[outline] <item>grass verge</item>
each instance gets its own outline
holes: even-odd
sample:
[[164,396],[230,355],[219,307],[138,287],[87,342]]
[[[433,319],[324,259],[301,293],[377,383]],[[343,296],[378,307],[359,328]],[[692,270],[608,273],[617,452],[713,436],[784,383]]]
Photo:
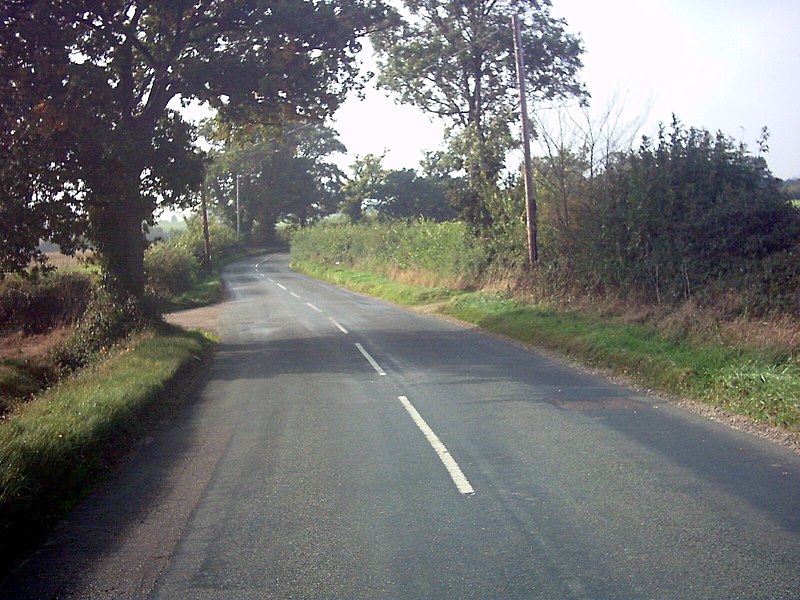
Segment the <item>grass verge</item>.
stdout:
[[183,292],[166,304],[165,308],[165,312],[171,312],[190,309],[209,305],[218,302],[222,299],[223,291],[223,286],[218,271],[201,278],[193,284],[191,288]]
[[0,425],[0,558],[5,559],[16,554],[40,535],[53,520],[65,514],[85,493],[100,475],[161,417],[183,397],[206,363],[204,358],[210,355],[213,342],[202,334],[165,327],[160,330],[143,333],[115,350],[107,361],[72,375],[18,410],[14,416]]
[[642,386],[712,405],[793,431],[800,431],[800,362],[791,354],[753,349],[713,340],[701,343],[679,336],[670,337],[647,325],[626,323],[614,319],[529,305],[500,296],[484,293],[462,293],[442,289],[429,296],[425,290],[395,283],[374,275],[306,263],[293,263],[293,267],[310,275],[400,304],[413,305],[437,303],[436,311],[475,324],[488,331],[563,354],[583,363],[624,376]]
[[413,306],[433,304],[449,300],[465,292],[442,287],[423,287],[399,283],[384,276],[363,271],[357,271],[338,266],[332,266],[310,261],[302,261],[292,260],[291,268],[316,278],[330,282],[355,291],[382,298],[390,302],[405,306]]

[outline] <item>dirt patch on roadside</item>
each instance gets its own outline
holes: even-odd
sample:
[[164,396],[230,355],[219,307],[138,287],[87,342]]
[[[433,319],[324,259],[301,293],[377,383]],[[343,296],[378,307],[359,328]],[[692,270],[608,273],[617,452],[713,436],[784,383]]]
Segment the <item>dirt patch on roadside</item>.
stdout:
[[39,356],[44,354],[64,341],[72,334],[74,328],[68,327],[58,328],[45,334],[33,335],[28,335],[23,332],[15,332],[9,333],[0,337],[0,359],[12,358],[26,358],[34,356]]
[[164,315],[164,319],[169,323],[188,329],[195,329],[219,335],[219,318],[225,304],[225,302],[221,302],[213,305],[180,311]]

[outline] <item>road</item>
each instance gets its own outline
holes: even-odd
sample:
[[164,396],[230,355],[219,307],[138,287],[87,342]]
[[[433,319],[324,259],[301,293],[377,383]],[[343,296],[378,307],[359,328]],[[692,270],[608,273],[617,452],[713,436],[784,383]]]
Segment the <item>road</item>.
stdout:
[[222,344],[203,392],[180,418],[165,424],[123,465],[119,474],[73,513],[0,590],[7,597],[55,598],[60,597],[189,599],[284,598],[800,598],[800,460],[793,452],[479,332],[427,315],[415,314],[290,272],[285,255],[269,255],[233,265],[224,276],[232,297],[220,319]]

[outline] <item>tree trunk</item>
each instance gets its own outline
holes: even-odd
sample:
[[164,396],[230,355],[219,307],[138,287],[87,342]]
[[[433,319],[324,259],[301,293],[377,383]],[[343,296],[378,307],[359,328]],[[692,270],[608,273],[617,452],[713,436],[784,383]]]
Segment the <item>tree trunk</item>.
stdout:
[[142,206],[142,202],[137,190],[136,196],[109,200],[94,208],[90,214],[92,228],[105,270],[105,282],[115,299],[125,301],[130,298],[142,299],[144,295],[144,252],[146,244],[141,224],[149,216]]
[[132,319],[148,319],[152,316],[145,309],[144,297],[145,293],[144,256],[146,241],[142,226],[152,215],[152,206],[140,193],[140,179],[143,169],[131,157],[136,155],[131,151],[124,160],[114,161],[114,170],[106,169],[105,173],[97,172],[98,181],[92,186],[95,198],[88,211],[93,241],[96,245],[104,268],[104,284],[118,306],[128,306],[140,314],[130,315]]

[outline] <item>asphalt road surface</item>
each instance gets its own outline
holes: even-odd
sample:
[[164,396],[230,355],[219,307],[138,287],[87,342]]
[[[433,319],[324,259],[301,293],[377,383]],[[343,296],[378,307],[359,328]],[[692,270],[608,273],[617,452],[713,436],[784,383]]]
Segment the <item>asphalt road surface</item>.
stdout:
[[0,589],[3,598],[132,598],[189,599],[286,598],[675,598],[800,598],[800,459],[790,451],[473,330],[356,295],[289,271],[286,256],[270,255],[233,265],[224,275],[232,297],[220,318],[221,346],[203,392],[179,418],[165,424],[123,466],[117,476],[79,507]]

